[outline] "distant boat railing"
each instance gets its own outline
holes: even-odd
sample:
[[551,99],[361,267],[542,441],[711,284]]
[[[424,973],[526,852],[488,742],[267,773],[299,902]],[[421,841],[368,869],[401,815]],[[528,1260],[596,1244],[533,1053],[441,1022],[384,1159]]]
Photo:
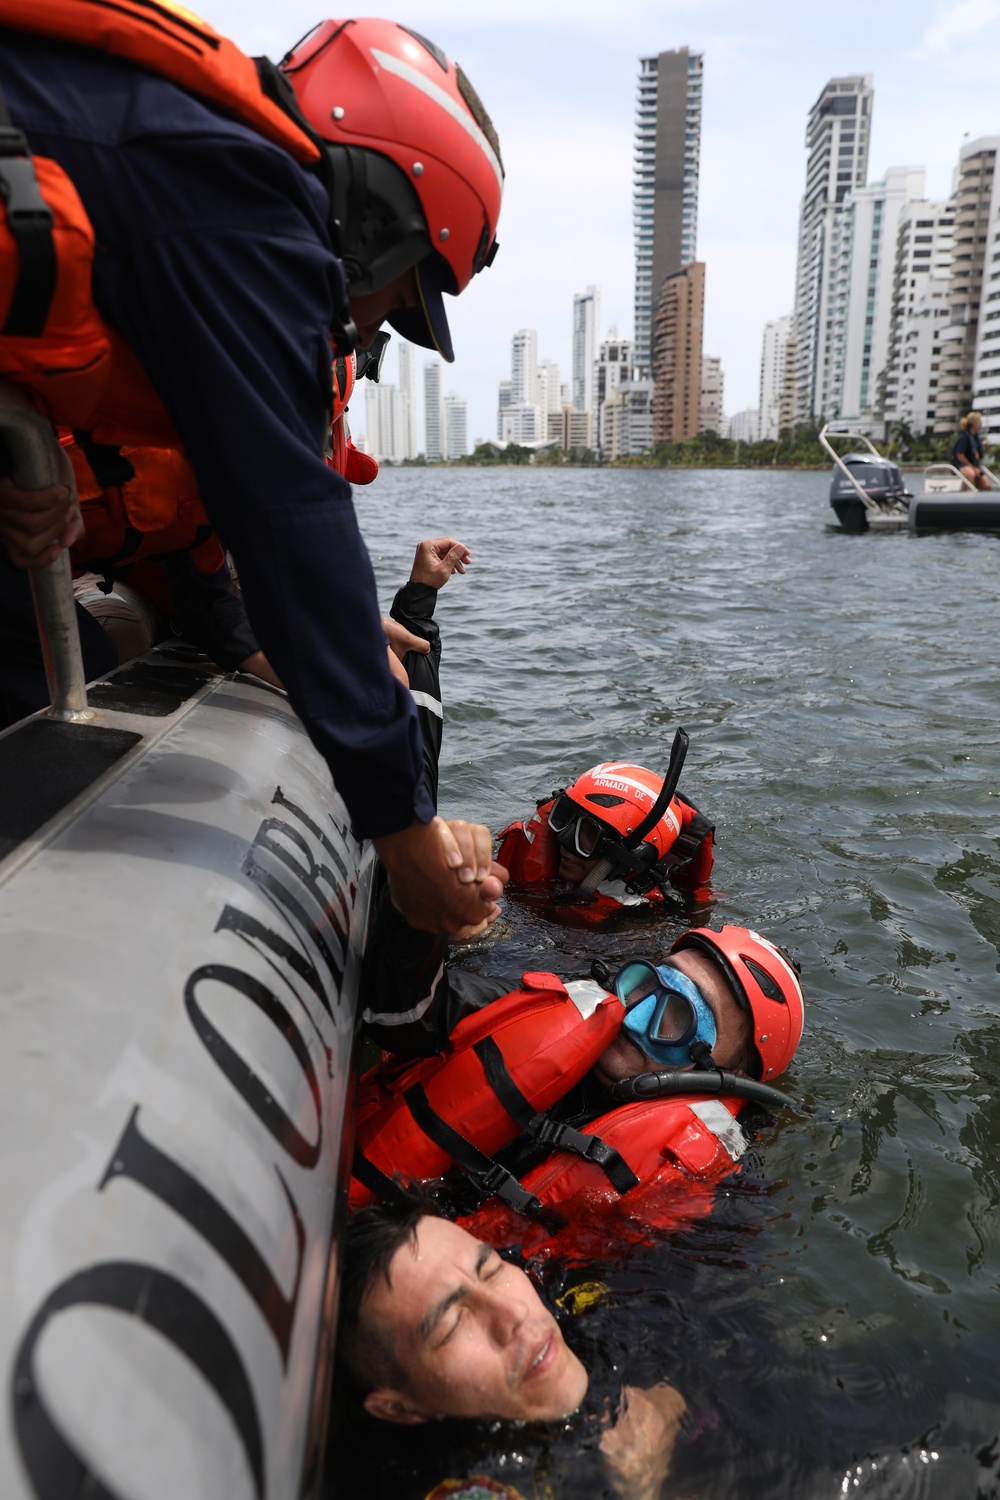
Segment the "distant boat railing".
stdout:
[[[882,507],[870,497],[846,464],[828,440],[827,435],[831,424],[825,424],[819,435],[819,442],[853,487],[868,513],[882,514]],[[864,443],[874,457],[881,461],[882,457],[869,439],[865,434],[844,429],[839,431],[833,431],[830,435]]]

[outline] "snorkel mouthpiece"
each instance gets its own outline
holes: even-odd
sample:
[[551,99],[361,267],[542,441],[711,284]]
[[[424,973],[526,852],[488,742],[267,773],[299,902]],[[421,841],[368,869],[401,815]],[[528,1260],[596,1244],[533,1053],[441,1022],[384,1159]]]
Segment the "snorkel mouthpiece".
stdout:
[[[717,1028],[714,1016],[697,985],[686,975],[672,965],[653,966],[662,981],[663,988],[645,997],[627,1009],[623,1025],[643,1053],[653,1061],[669,1067],[690,1067],[696,1060],[696,1052],[703,1058],[705,1046],[710,1051],[717,1039]],[[690,1022],[683,1037],[676,1042],[669,1042],[655,1035],[657,1029],[663,1030],[662,1019],[670,994],[689,1002]],[[627,965],[616,981],[616,990],[623,999],[622,990],[628,988],[628,971],[633,966]]]

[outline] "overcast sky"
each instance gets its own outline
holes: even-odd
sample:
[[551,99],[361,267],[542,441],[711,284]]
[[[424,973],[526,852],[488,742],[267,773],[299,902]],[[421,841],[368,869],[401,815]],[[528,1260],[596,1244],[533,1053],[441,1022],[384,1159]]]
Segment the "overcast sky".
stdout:
[[[568,379],[573,293],[595,282],[602,290],[602,323],[632,333],[632,139],[638,57],[685,45],[706,55],[697,256],[707,264],[705,352],[723,358],[726,413],[757,405],[761,332],[765,321],[792,309],[798,205],[804,180],[805,114],[830,76],[872,72],[876,92],[868,177],[878,179],[889,165],[927,165],[927,195],[946,197],[963,138],[1000,131],[1000,0],[842,0],[836,7],[771,0],[764,6],[737,0],[485,0],[460,6],[445,0],[396,0],[388,14],[430,37],[463,66],[491,114],[499,134],[508,176],[497,261],[449,306],[457,361],[443,372],[443,389],[457,388],[470,402],[470,437],[495,435],[496,382],[509,375],[511,333],[521,326],[538,329],[540,357],[554,358]],[[310,0],[197,0],[194,8],[247,51],[278,57],[322,16]],[[396,380],[396,360],[390,348],[385,377]],[[355,427],[363,430],[362,412],[352,412]]]

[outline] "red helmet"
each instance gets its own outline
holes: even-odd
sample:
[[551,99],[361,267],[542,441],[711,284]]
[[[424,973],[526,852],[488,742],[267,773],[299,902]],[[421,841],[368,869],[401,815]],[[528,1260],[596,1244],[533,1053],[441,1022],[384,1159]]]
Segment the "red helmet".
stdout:
[[[616,842],[625,840],[649,814],[663,788],[664,776],[628,762],[609,762],[600,764],[583,773],[562,795],[611,832]],[[676,799],[672,799],[657,822],[646,834],[640,846],[649,845],[655,850],[655,863],[669,852],[683,825],[683,814]],[[639,858],[634,867],[644,863]]]
[[691,930],[674,943],[671,952],[691,948],[704,953],[723,973],[741,1007],[751,1015],[753,1023],[753,1039],[763,1065],[763,1079],[769,1079],[782,1073],[793,1057],[802,1034],[804,1018],[804,1001],[795,966],[783,952],[766,938],[745,927],[727,925],[718,930],[705,927]]
[[493,257],[504,176],[497,137],[489,117],[462,71],[425,37],[395,22],[368,18],[323,22],[282,61],[306,120],[328,144],[332,175],[332,219],[351,294],[375,292],[411,268],[416,268],[421,306],[391,315],[390,322],[407,338],[453,359],[441,291],[457,295]]

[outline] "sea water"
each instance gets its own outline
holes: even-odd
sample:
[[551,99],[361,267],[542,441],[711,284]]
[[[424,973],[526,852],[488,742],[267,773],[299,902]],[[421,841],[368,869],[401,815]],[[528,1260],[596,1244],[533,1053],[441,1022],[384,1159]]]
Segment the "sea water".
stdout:
[[[826,474],[758,471],[386,468],[372,490],[355,492],[386,609],[421,537],[450,534],[469,544],[475,563],[439,596],[446,718],[441,781],[441,812],[500,826],[596,760],[622,757],[664,769],[676,725],[692,737],[681,788],[718,826],[711,921],[750,924],[790,949],[801,964],[807,1008],[805,1037],[782,1086],[804,1111],[764,1119],[745,1173],[720,1194],[713,1218],[605,1267],[608,1354],[634,1381],[672,1379],[692,1408],[678,1494],[713,1496],[989,1496],[1000,1493],[1000,1231],[997,1212],[1000,1141],[1000,753],[997,603],[1000,538],[969,535],[844,535],[833,525]],[[483,1452],[439,1453],[439,1480],[482,1470],[530,1495],[598,1496],[607,1485],[594,1449],[564,1433],[547,1454],[501,1432],[482,1435]],[[601,936],[561,929],[509,902],[498,928],[466,961],[585,972],[591,955],[651,948],[650,925]],[[388,1461],[380,1443],[367,1462],[373,1495]],[[686,924],[665,919],[662,946]]]

